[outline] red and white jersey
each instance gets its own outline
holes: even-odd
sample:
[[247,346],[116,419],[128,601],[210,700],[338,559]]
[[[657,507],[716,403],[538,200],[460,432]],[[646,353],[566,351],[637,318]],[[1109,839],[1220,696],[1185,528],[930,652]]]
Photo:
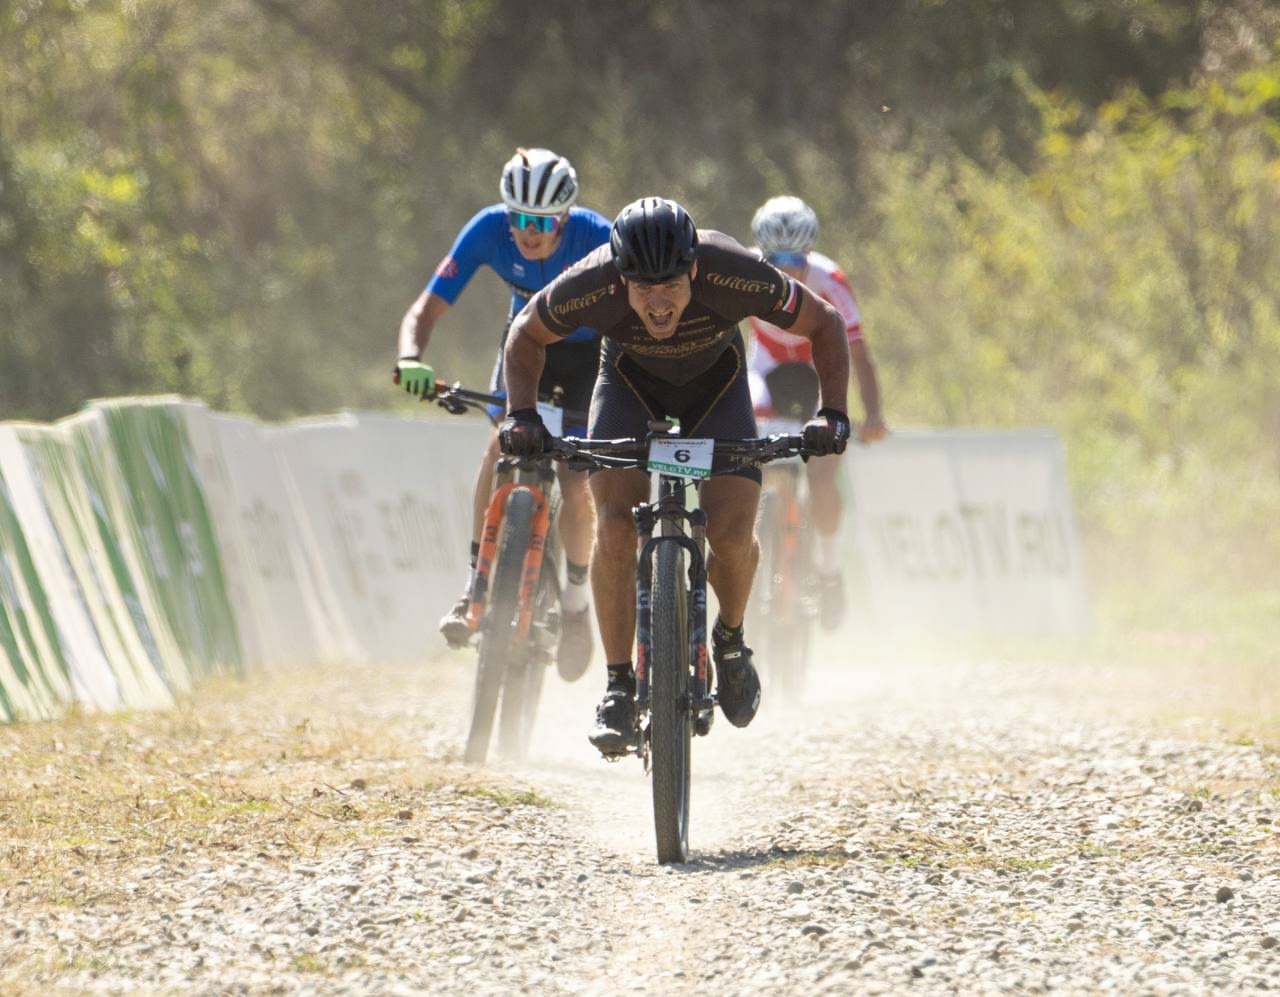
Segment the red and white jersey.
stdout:
[[[830,258],[811,250],[808,254],[808,269],[802,281],[805,286],[836,309],[845,320],[849,343],[860,341],[863,334],[858,306],[847,280],[837,264]],[[796,362],[812,363],[811,345],[808,339],[797,336],[755,317],[749,317],[753,340],[747,369],[763,376],[782,363]]]

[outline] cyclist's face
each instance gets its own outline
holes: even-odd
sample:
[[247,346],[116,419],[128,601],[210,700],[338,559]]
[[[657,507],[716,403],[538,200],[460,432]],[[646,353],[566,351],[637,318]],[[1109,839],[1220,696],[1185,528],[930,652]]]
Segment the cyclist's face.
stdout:
[[531,224],[523,229],[518,229],[513,226],[509,226],[518,250],[525,259],[537,261],[548,258],[556,249],[561,236],[565,216],[561,216],[560,222],[554,230],[547,232],[540,232]]
[[627,282],[629,304],[639,317],[650,336],[656,339],[667,339],[675,333],[679,319],[692,298],[691,279],[696,270],[689,275],[683,275],[671,281],[657,284],[640,284],[633,281]]

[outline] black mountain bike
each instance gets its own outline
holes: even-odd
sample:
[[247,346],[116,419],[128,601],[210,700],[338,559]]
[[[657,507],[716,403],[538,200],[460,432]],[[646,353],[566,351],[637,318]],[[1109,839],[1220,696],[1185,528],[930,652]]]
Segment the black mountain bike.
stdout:
[[553,439],[551,455],[575,468],[638,468],[659,474],[658,498],[635,507],[634,518],[643,543],[637,566],[637,653],[636,657],[638,752],[651,776],[658,861],[663,863],[687,861],[688,849],[692,735],[707,733],[716,701],[709,688],[706,613],[705,511],[686,507],[687,487],[704,477],[806,453],[799,435],[737,440],[689,440],[672,436],[670,422],[653,422],[647,439],[600,440]]
[[[555,657],[560,627],[560,593],[559,572],[562,550],[557,529],[559,501],[554,468],[549,458],[523,462],[502,456],[496,467],[493,491],[486,511],[469,616],[478,642],[478,660],[469,731],[463,758],[469,763],[482,764],[487,757],[496,718],[498,725],[498,750],[505,758],[520,759],[526,754],[547,669]],[[469,390],[455,384],[438,386],[432,399],[454,414],[505,406],[505,398]],[[586,418],[579,413],[565,412],[566,417]],[[558,396],[550,400],[558,407]]]

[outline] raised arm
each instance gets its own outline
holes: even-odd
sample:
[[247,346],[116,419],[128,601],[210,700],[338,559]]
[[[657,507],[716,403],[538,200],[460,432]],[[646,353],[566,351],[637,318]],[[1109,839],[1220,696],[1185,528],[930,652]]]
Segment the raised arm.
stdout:
[[401,322],[398,344],[399,358],[414,357],[420,359],[428,344],[435,325],[451,305],[443,298],[429,291],[423,291],[407,311]]
[[830,409],[847,414],[850,367],[850,354],[845,322],[836,309],[807,289],[802,296],[800,310],[795,321],[787,331],[811,341],[813,361],[819,380],[821,408]]
[[538,386],[545,362],[545,348],[563,338],[550,331],[538,315],[535,295],[514,319],[508,332],[504,349],[504,373],[508,399],[508,412],[536,408]]

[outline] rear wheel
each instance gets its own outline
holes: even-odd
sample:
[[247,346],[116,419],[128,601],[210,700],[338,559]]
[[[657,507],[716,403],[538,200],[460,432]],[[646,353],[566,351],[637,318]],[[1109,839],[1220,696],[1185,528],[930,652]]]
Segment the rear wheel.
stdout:
[[783,700],[793,703],[799,700],[804,688],[809,652],[813,608],[810,587],[812,582],[806,535],[794,518],[797,510],[788,506],[797,500],[792,496],[772,491],[763,495],[757,529],[760,543],[760,565],[757,582],[759,589],[752,601],[758,604],[756,637],[767,679]]
[[683,862],[687,860],[691,772],[692,719],[690,701],[690,672],[685,553],[677,543],[660,543],[656,552],[652,591],[652,628],[653,654],[650,663],[650,742],[652,786],[658,861],[662,863]]
[[500,692],[507,698],[522,700],[523,696],[518,692],[513,695],[507,677],[509,670],[523,675],[524,667],[512,667],[517,662],[523,663],[523,649],[512,646],[519,611],[520,591],[525,553],[531,536],[534,501],[532,493],[521,488],[510,492],[505,505],[495,564],[491,578],[484,616],[480,624],[479,653],[471,722],[464,757],[467,762],[477,764],[486,760]]

